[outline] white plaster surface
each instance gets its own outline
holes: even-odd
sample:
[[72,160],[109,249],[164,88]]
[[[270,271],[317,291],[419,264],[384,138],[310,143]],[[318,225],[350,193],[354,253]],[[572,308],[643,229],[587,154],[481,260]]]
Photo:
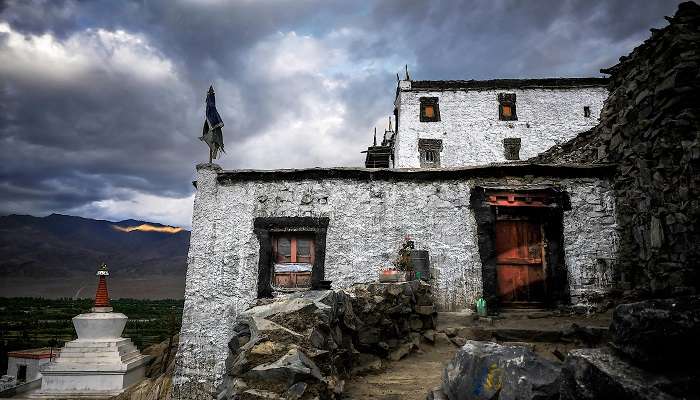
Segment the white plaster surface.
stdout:
[[44,396],[73,394],[78,395],[99,394],[116,394],[144,378],[145,374],[145,367],[151,356],[142,355],[130,339],[120,337],[127,319],[126,315],[119,313],[87,313],[74,317],[73,322],[79,338],[66,344],[55,361],[45,366],[41,371],[43,375],[41,389],[39,394]]
[[26,382],[32,381],[41,377],[40,370],[42,366],[46,364],[50,361],[48,358],[36,359],[28,358],[8,357],[7,375],[17,377],[17,373],[20,365],[27,366],[26,378]]
[[[603,87],[582,87],[578,88],[554,88],[467,90],[428,91],[413,89],[402,89],[394,103],[399,110],[399,120],[395,146],[395,168],[413,168],[420,167],[418,147],[418,138],[442,139],[441,167],[447,167],[485,164],[505,161],[502,139],[512,137],[521,137],[520,159],[525,160],[574,137],[579,133],[590,129],[598,123],[598,117],[609,91]],[[497,93],[515,93],[517,121],[499,121]],[[440,122],[419,122],[420,97],[439,97]],[[591,106],[591,117],[584,117],[583,106]]]
[[85,313],[72,318],[75,329],[79,339],[92,340],[111,340],[120,338],[124,328],[128,319],[125,315],[120,313],[109,312],[107,313]]
[[[603,278],[591,283],[586,277],[600,255],[614,255],[615,231],[612,192],[607,182],[592,178],[562,179],[532,178],[474,179],[431,181],[406,181],[335,179],[296,181],[247,181],[221,185],[216,182],[217,170],[210,166],[199,169],[187,271],[184,314],[174,383],[180,398],[198,398],[192,387],[211,392],[220,381],[235,317],[255,300],[257,289],[259,243],[252,229],[255,217],[326,217],[330,218],[326,242],[325,278],[332,281],[335,288],[348,286],[357,282],[375,281],[381,268],[389,267],[406,233],[414,239],[418,248],[429,250],[431,266],[436,276],[433,290],[440,308],[453,310],[471,306],[482,293],[481,270],[474,215],[469,206],[470,189],[475,186],[495,186],[554,185],[570,193],[572,210],[565,212],[564,220],[566,264],[573,290],[597,290],[605,286]],[[301,199],[310,196],[313,200],[307,204]]]

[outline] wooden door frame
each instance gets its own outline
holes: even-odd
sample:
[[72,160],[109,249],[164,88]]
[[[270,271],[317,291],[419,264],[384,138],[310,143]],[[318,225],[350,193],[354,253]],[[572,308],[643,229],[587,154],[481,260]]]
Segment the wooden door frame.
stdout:
[[498,294],[496,251],[496,232],[497,206],[488,201],[489,194],[507,192],[532,197],[547,196],[552,202],[544,206],[536,206],[530,207],[525,204],[516,203],[514,209],[523,208],[539,215],[543,229],[543,241],[547,249],[544,262],[546,280],[545,284],[548,289],[545,305],[550,307],[558,304],[570,302],[567,271],[564,257],[563,220],[563,211],[570,209],[569,197],[567,193],[555,187],[533,189],[523,188],[491,188],[478,186],[473,188],[470,195],[470,206],[474,214],[477,226],[477,238],[482,268],[483,298],[493,307],[500,308],[500,300]]

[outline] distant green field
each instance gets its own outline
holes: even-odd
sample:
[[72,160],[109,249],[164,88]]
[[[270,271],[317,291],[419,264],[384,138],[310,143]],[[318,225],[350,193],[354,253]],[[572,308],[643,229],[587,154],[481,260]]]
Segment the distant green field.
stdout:
[[[52,346],[60,347],[66,342],[76,338],[71,318],[81,313],[88,312],[94,300],[88,299],[51,299],[19,297],[15,298],[0,298],[0,374],[5,373],[7,366],[7,351]],[[121,299],[110,301],[115,311],[123,313],[129,317],[123,336],[131,338],[139,349],[161,342],[180,330],[183,306],[183,300],[156,300]]]

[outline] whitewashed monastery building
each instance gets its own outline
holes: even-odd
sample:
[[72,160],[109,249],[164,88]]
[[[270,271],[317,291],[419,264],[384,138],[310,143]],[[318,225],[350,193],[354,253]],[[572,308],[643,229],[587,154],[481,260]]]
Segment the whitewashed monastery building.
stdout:
[[380,142],[367,149],[366,168],[317,168],[286,170],[223,170],[215,164],[198,164],[194,209],[178,367],[175,380],[176,394],[217,385],[225,369],[226,346],[231,337],[234,318],[258,297],[269,297],[294,287],[345,287],[357,282],[375,281],[382,268],[390,267],[406,234],[418,249],[429,251],[431,282],[439,307],[448,311],[470,307],[482,296],[489,306],[583,304],[610,289],[615,274],[613,257],[617,243],[614,203],[609,179],[615,169],[607,165],[539,165],[522,161],[595,126],[608,93],[605,78],[565,78],[474,81],[398,81],[394,106],[395,129],[389,128]]

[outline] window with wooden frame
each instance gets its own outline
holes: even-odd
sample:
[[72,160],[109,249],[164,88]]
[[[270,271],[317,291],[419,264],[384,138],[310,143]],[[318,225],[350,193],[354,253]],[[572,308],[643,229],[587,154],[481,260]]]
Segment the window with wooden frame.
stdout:
[[315,256],[315,246],[314,237],[308,234],[288,233],[274,236],[272,242],[274,264],[275,262],[273,281],[277,290],[285,290],[308,289],[311,285],[311,278]]
[[585,106],[583,107],[584,113],[584,117],[587,118],[591,117],[591,113],[590,106]]
[[277,236],[273,240],[273,250],[275,262],[280,264],[289,263],[298,263],[313,264],[314,260],[314,241],[313,236],[301,234],[286,234]]
[[498,93],[499,111],[499,120],[508,121],[512,121],[517,120],[516,107],[516,93]]
[[436,168],[440,167],[440,154],[442,150],[442,140],[438,139],[419,139],[418,148],[419,148],[420,164],[421,168]]
[[437,97],[420,97],[420,122],[436,122],[440,121],[440,115],[438,99]]

